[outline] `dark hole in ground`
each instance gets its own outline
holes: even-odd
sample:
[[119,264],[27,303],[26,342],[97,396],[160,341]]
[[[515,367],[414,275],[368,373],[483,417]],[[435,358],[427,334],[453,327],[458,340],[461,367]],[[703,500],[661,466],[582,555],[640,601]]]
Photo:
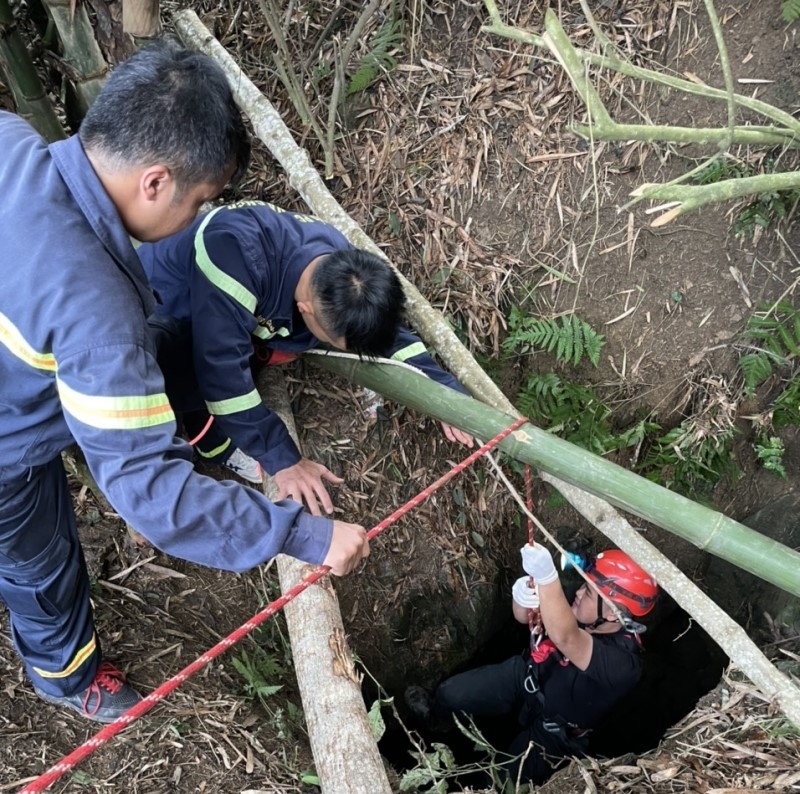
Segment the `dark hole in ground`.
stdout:
[[[699,699],[718,684],[727,659],[718,645],[665,593],[642,640],[646,652],[642,678],[636,688],[623,699],[592,734],[589,754],[610,757],[643,752],[656,746],[668,728],[692,710]],[[528,630],[510,617],[468,663],[448,672],[447,676],[483,665],[501,662],[522,651],[528,641]],[[402,692],[392,692],[399,712],[407,727],[417,731],[429,750],[433,742],[443,742],[453,751],[459,766],[486,760],[485,751],[476,750],[473,742],[456,730],[435,734],[420,727],[405,707]],[[417,763],[411,754],[414,749],[398,722],[387,718],[387,730],[379,745],[383,755],[398,771],[413,768]],[[519,730],[515,714],[500,718],[478,718],[474,724],[496,749],[503,751]],[[466,776],[458,780],[463,785],[484,786],[485,780]]]

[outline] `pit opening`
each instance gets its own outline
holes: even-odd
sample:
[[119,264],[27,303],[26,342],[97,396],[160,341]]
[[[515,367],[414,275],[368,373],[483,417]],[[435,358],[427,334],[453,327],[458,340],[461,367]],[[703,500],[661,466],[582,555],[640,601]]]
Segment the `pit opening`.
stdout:
[[[667,595],[662,593],[656,614],[641,640],[645,650],[642,676],[636,687],[622,699],[590,736],[589,755],[608,757],[622,756],[629,753],[639,754],[657,746],[667,729],[692,710],[700,698],[716,686],[728,661],[721,649],[696,622]],[[441,680],[466,670],[497,663],[524,652],[529,640],[528,629],[513,619],[510,614],[485,643],[465,662],[443,673]],[[418,733],[428,749],[438,742],[445,744],[452,750],[459,767],[486,761],[487,754],[458,730],[432,731],[420,723],[404,704],[404,691],[391,691],[404,724]],[[412,768],[418,763],[411,753],[416,751],[402,727],[387,714],[387,730],[378,746],[384,756],[400,773]],[[491,745],[501,751],[506,749],[520,729],[513,714],[505,717],[474,717],[474,724]],[[458,785],[480,787],[487,785],[484,774],[466,774],[458,777]],[[574,582],[570,589],[578,589]]]

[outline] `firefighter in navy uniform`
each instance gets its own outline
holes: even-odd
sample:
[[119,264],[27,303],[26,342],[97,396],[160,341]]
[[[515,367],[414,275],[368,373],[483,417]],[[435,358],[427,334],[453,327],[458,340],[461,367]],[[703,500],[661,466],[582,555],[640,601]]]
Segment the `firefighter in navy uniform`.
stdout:
[[[182,413],[187,432],[192,436],[205,425],[209,410],[216,420],[196,448],[203,458],[234,468],[245,478],[260,481],[259,465],[274,477],[280,495],[305,503],[313,514],[334,509],[324,483],[338,484],[342,481],[322,464],[303,458],[280,418],[264,405],[255,387],[250,361],[254,351],[268,363],[281,363],[322,344],[368,357],[387,356],[409,364],[440,383],[463,392],[461,385],[437,365],[418,338],[400,324],[405,299],[398,277],[386,260],[352,246],[338,230],[314,217],[287,211],[260,201],[244,201],[214,209],[180,233],[136,251],[161,304],[160,313],[179,322],[175,332],[184,336],[184,354],[178,341],[170,361],[161,361],[170,392],[173,370],[181,371],[193,360],[198,396],[193,407],[187,394]],[[455,427],[442,425],[447,438],[471,446],[472,437]]]
[[499,664],[485,666],[451,677],[440,684],[431,699],[421,687],[410,687],[406,692],[406,702],[413,713],[426,723],[439,723],[451,715],[483,716],[514,715],[520,729],[507,749],[508,759],[503,766],[510,782],[541,784],[571,756],[586,755],[589,734],[609,710],[638,683],[643,668],[639,635],[645,627],[633,618],[642,618],[653,610],[658,594],[657,582],[621,550],[602,552],[585,570],[592,584],[583,584],[569,605],[550,554],[542,545],[527,545],[521,550],[525,575],[515,582],[512,592],[512,607],[515,619],[528,625],[532,611],[540,613],[541,623],[532,630],[531,650]]
[[15,114],[0,112],[0,229],[0,597],[8,609],[12,638],[39,697],[102,722],[113,721],[141,699],[119,670],[103,658],[92,615],[89,580],[60,451],[77,442],[96,481],[117,512],[162,551],[196,563],[238,572],[255,567],[281,551],[311,563],[326,563],[339,575],[353,569],[369,551],[364,528],[306,514],[298,502],[271,503],[257,490],[200,476],[193,469],[191,447],[179,440],[147,320],[156,304],[130,239],[155,240],[178,231],[194,219],[201,205],[246,171],[250,142],[223,72],[210,58],[164,41],[139,51],[115,68],[74,136],[48,146],[29,124]]

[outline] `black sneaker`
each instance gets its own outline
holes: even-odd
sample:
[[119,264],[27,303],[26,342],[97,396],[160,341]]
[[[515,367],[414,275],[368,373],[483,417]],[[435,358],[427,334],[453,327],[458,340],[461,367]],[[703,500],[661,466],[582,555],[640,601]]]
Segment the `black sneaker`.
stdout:
[[113,722],[142,700],[142,696],[127,684],[124,674],[109,662],[101,662],[90,686],[81,692],[68,696],[57,696],[46,693],[34,686],[35,693],[48,703],[69,708],[89,719],[103,723]]
[[410,711],[421,723],[427,724],[431,721],[432,709],[431,698],[429,694],[423,687],[416,685],[412,685],[407,688],[404,693],[404,700]]

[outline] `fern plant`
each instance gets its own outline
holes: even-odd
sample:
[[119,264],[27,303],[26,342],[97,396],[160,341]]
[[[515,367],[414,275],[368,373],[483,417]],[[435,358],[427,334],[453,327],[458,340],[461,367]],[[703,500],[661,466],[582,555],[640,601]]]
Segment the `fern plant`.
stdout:
[[661,427],[643,420],[619,435],[613,432],[610,421],[611,411],[592,387],[580,385],[563,379],[553,373],[531,375],[517,395],[517,407],[531,420],[568,441],[600,455],[640,443],[646,434]]
[[775,372],[785,367],[791,359],[800,354],[800,313],[786,300],[779,303],[771,313],[762,307],[763,314],[756,314],[750,318],[744,335],[746,340],[760,349],[740,357],[739,363],[744,379],[745,392],[750,395]]
[[600,353],[605,342],[604,337],[593,330],[590,325],[574,314],[557,318],[539,319],[526,314],[517,307],[512,307],[509,319],[509,333],[502,346],[507,353],[512,351],[523,352],[539,349],[554,354],[558,360],[578,365],[585,355],[596,368],[599,362]]
[[400,18],[390,18],[375,32],[369,43],[370,51],[358,63],[355,70],[348,80],[346,94],[350,96],[362,92],[382,74],[393,70],[398,64],[392,52],[402,47],[404,36],[404,21]]
[[785,22],[792,22],[800,18],[800,0],[782,0],[781,7],[781,15]]
[[784,479],[786,478],[786,472],[783,463],[783,457],[785,450],[783,441],[778,437],[765,434],[758,439],[754,445],[758,460],[760,461],[764,469],[775,472],[779,476]]

